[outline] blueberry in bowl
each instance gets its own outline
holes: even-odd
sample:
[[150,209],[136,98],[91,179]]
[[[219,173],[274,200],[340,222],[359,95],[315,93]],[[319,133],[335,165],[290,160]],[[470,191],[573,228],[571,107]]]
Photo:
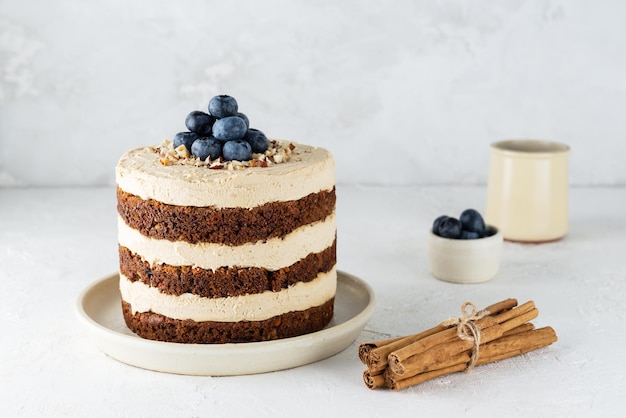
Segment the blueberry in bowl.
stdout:
[[463,231],[461,222],[456,218],[445,216],[447,217],[439,222],[436,234],[444,238],[456,239],[461,237]]
[[485,236],[486,230],[484,219],[480,213],[474,209],[465,209],[461,214],[459,218],[463,230],[469,232],[476,234],[477,238]]
[[435,219],[429,232],[428,254],[431,272],[438,279],[450,282],[461,283],[480,283],[491,279],[496,276],[499,269],[502,244],[502,234],[496,227],[485,224],[481,214],[473,209],[467,209],[457,218],[446,215],[441,215]]
[[487,227],[481,214],[476,209],[465,209],[458,218],[459,219],[445,215],[441,215],[434,220],[432,228],[432,233],[444,238],[457,239],[475,239],[487,237],[495,233],[494,227]]

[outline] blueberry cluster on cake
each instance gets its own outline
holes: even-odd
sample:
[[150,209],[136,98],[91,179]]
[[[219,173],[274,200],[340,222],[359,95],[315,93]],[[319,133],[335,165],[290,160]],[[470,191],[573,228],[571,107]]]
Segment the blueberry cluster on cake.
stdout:
[[124,319],[131,330],[143,338],[180,343],[223,343],[263,341],[296,336],[320,330],[329,323],[333,315],[337,276],[336,265],[335,185],[333,157],[327,150],[294,142],[268,139],[262,131],[250,127],[248,118],[240,112],[235,98],[223,95],[210,100],[207,112],[193,111],[185,119],[187,130],[158,145],[130,150],[122,156],[116,168],[120,289]]

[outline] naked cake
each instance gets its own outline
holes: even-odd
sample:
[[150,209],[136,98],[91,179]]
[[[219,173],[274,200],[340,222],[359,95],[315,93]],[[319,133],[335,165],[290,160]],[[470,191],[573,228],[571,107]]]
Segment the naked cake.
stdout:
[[[332,319],[337,279],[334,164],[332,156],[327,150],[289,141],[268,140],[261,131],[249,128],[249,120],[235,108],[220,114],[211,104],[215,98],[209,104],[210,113],[186,119],[188,130],[159,145],[130,150],[122,156],[116,168],[120,288],[123,315],[128,327],[142,338],[179,343],[218,343],[262,341],[296,336],[321,330]],[[246,123],[243,135],[240,129],[221,128],[217,122],[229,118],[240,118]],[[208,120],[208,128],[193,118]],[[221,101],[235,100],[227,96],[216,96]]]

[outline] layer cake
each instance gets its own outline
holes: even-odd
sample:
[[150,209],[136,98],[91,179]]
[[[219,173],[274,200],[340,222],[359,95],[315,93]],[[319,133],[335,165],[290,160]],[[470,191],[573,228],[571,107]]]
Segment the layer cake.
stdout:
[[163,341],[187,343],[216,343],[260,341],[296,336],[322,329],[332,319],[336,280],[336,241],[334,164],[331,154],[324,149],[282,141],[272,141],[267,151],[246,162],[218,160],[219,167],[211,167],[215,162],[197,160],[167,141],[159,147],[133,149],[122,156],[116,168],[120,280],[123,314],[128,327],[141,337]]

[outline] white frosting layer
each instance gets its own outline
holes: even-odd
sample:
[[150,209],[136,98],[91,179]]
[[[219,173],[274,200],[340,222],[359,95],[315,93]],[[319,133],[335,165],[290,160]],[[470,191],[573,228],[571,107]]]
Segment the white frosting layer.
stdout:
[[213,270],[225,266],[250,267],[259,267],[274,271],[293,264],[311,253],[318,253],[331,246],[335,239],[336,233],[335,216],[334,212],[324,220],[303,226],[291,232],[283,238],[273,238],[263,242],[249,243],[238,246],[233,246],[211,243],[204,243],[192,244],[182,241],[173,242],[168,240],[149,238],[128,226],[122,218],[118,216],[118,242],[132,252],[141,255],[149,264],[159,264],[163,263],[176,266],[190,266]]
[[266,167],[253,167],[242,170],[212,170],[205,167],[197,167],[190,165],[173,165],[165,166],[160,163],[158,154],[142,148],[130,150],[122,156],[116,168],[116,183],[122,190],[145,199],[152,199],[168,204],[184,206],[211,206],[219,208],[233,207],[252,208],[270,202],[296,200],[313,193],[331,189],[335,186],[333,158],[327,150],[296,143],[295,153],[291,157],[291,161]]
[[133,312],[151,312],[161,314],[167,317],[180,320],[191,319],[198,322],[207,321],[227,322],[248,321],[258,321],[268,319],[278,315],[293,311],[299,311],[322,305],[333,297],[336,291],[336,271],[334,267],[329,273],[322,273],[314,280],[310,282],[300,282],[288,288],[278,292],[266,291],[262,293],[250,295],[212,299],[187,293],[179,296],[170,295],[161,293],[158,289],[150,287],[139,281],[132,282],[120,274],[120,289],[123,300],[131,304]]

